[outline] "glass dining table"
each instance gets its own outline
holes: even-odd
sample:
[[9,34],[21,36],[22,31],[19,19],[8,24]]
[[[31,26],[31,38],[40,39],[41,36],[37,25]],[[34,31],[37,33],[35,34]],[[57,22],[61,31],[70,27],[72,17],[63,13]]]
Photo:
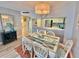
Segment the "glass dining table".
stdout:
[[[35,45],[39,48],[35,48],[38,49],[38,53],[39,53],[39,49],[40,51],[42,53],[43,53],[42,50],[41,51],[40,48],[47,47],[45,49],[49,50],[48,51],[48,58],[65,58],[65,56],[71,58],[73,57],[72,51],[70,50],[68,54],[67,53],[68,50],[66,48],[68,47],[64,47],[66,46],[58,41],[60,41],[60,38],[59,37],[47,35],[38,33],[34,33],[30,34],[27,36],[25,36],[22,38],[22,44],[24,41],[25,42],[29,43],[27,42],[28,40],[31,41],[33,49],[32,52],[33,50],[33,56],[34,56],[34,48],[35,44],[33,43],[38,43]],[[23,43],[22,46],[23,47],[24,46]],[[25,43],[26,47],[27,45]],[[42,47],[39,46],[42,45]],[[67,56],[65,55],[67,54]],[[70,43],[70,42],[69,41],[69,43]],[[30,46],[29,45],[29,47],[30,47]],[[41,58],[42,58],[42,57],[41,56]],[[22,48],[22,49],[23,49],[23,48]],[[34,57],[33,57],[33,58],[34,58]]]
[[[55,54],[56,54],[59,43],[60,38],[59,37],[55,37],[47,35],[45,35],[38,33],[32,33],[32,34],[27,36],[27,38],[32,40],[32,44],[33,42],[37,42],[37,43],[42,45],[48,49],[49,51],[50,57],[56,57],[55,56]],[[53,56],[53,55],[54,55],[54,56]]]

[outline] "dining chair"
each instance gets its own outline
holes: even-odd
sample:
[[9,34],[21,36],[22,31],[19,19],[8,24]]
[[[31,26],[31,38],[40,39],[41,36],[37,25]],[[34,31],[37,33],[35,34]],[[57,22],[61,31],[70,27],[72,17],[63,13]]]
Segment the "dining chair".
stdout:
[[48,53],[49,57],[47,58],[55,58],[56,53],[52,52],[53,51],[49,50],[49,55]]
[[60,42],[59,46],[61,47],[58,48],[56,57],[59,58],[67,58],[68,55],[71,50],[73,45],[73,41],[72,40],[69,40],[65,41],[65,44],[61,44]]
[[65,48],[67,51],[65,55],[66,58],[68,54],[71,50],[73,45],[73,40],[67,40],[65,44]]
[[23,37],[22,40],[22,49],[24,52],[29,51],[30,55],[31,59],[32,57],[33,48],[32,45],[32,41],[29,39],[25,37]]
[[52,31],[47,31],[47,33],[45,34],[55,36],[55,33]]
[[33,46],[35,57],[36,58],[47,58],[48,56],[48,49],[41,44],[36,42],[34,42]]
[[45,35],[46,35],[46,30],[40,30],[37,32]]

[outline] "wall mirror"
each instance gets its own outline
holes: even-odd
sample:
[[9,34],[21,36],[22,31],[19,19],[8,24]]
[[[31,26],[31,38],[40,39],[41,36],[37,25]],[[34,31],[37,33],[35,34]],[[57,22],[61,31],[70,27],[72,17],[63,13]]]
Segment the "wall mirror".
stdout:
[[63,17],[57,17],[59,18],[54,18],[44,19],[44,23],[43,21],[44,27],[55,29],[64,29],[65,27],[65,18]]
[[7,32],[8,31],[14,31],[14,17],[12,15],[6,14],[1,14],[0,17],[1,15],[1,20],[2,24],[1,22],[2,26],[3,31]]
[[65,17],[55,17],[57,18],[53,18],[41,19],[37,19],[33,20],[33,26],[41,27],[45,28],[58,29],[64,29],[65,27]]

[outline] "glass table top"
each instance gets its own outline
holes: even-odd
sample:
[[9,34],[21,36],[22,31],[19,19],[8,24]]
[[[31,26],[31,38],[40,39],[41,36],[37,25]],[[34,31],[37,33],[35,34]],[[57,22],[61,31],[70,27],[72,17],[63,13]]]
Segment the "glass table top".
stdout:
[[32,40],[37,42],[48,47],[48,49],[54,52],[56,52],[59,42],[59,38],[57,37],[52,37],[45,35],[43,35],[38,33],[34,33],[31,35],[32,39],[31,37]]

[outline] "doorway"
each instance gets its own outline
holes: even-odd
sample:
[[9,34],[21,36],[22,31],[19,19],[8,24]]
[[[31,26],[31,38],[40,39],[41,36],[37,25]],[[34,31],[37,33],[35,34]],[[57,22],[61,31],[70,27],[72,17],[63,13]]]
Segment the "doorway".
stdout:
[[28,21],[27,16],[22,16],[21,23],[22,21],[22,36],[24,36],[28,35]]

